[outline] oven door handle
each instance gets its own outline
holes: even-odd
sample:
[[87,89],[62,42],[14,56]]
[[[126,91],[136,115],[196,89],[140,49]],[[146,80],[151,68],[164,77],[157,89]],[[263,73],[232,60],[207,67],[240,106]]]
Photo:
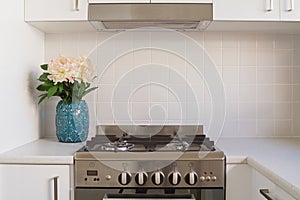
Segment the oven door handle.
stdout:
[[260,189],[259,191],[261,195],[265,197],[265,199],[269,200],[273,200],[274,199],[269,196],[270,192],[269,189]]

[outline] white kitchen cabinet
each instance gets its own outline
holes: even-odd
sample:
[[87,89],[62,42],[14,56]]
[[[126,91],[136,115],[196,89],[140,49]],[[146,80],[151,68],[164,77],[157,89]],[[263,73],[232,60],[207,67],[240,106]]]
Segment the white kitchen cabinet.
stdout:
[[214,1],[212,0],[151,0],[151,3],[211,3]]
[[89,3],[150,3],[150,0],[89,0]]
[[[0,167],[0,199],[13,200],[27,199],[30,200],[55,200],[54,196],[55,190],[57,187],[58,197],[59,200],[70,200],[70,174],[69,165],[26,165],[2,164]],[[57,181],[57,186],[55,186],[55,176]]]
[[247,164],[227,164],[227,182],[226,198],[230,200],[266,200],[266,198],[262,196],[259,191],[261,189],[269,189],[269,194],[273,199],[280,200],[297,200],[265,176]]
[[214,11],[213,9],[214,20],[233,20],[238,21],[236,20],[243,21],[276,21],[280,20],[280,13],[279,4],[280,6],[279,0],[214,0],[213,5]]
[[89,0],[90,3],[211,3],[214,1],[212,0]]
[[66,21],[80,21],[87,20],[88,16],[88,0],[32,0],[25,0],[25,21]]
[[252,192],[252,199],[259,200],[266,200],[266,198],[262,196],[259,191],[261,189],[268,189],[269,191],[268,195],[274,199],[279,200],[297,200],[294,198],[285,191],[262,174],[256,170],[252,168],[252,188],[251,186]]
[[260,194],[259,190],[262,189],[268,189],[270,192],[274,190],[275,188],[275,184],[268,179],[260,173],[254,169],[252,169],[252,188],[251,186],[252,199],[261,200],[265,200],[265,198]]
[[298,0],[281,0],[280,3],[280,9],[281,21],[300,21],[300,1]]
[[251,197],[251,189],[250,191],[251,185],[251,168],[249,165],[245,164],[232,164],[228,165],[227,166],[227,170],[226,191],[226,199],[231,200],[252,200]]
[[300,21],[300,0],[246,0],[242,1],[238,0],[214,0],[214,20],[223,20],[246,21]]

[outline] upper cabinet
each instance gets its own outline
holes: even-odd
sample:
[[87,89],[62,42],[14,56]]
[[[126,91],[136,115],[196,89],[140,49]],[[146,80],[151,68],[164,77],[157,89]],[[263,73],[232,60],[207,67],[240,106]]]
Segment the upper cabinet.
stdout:
[[281,20],[284,21],[300,21],[300,1],[298,0],[281,0],[280,3],[280,10]]
[[233,20],[238,21],[236,20],[251,21],[275,21],[279,20],[279,0],[214,0],[214,7],[213,5],[214,10],[213,12],[214,16],[214,20]]
[[45,22],[58,21],[62,22],[67,21],[86,21],[88,18],[88,3],[212,3],[212,0],[62,0],[25,0],[25,21],[30,22]]
[[300,21],[300,0],[242,0],[244,1],[238,0],[214,0],[214,20],[222,20],[245,21]]
[[27,22],[34,21],[76,21],[87,20],[88,14],[88,0],[32,0],[25,0],[25,21],[29,21]]
[[[292,23],[280,23],[284,21],[300,21],[300,0],[25,0],[25,21],[39,29],[47,33],[58,33],[88,31],[96,31],[95,24],[91,24],[88,20],[88,13],[89,3],[93,4],[100,3],[106,4],[121,3],[134,3],[138,4],[149,3],[157,4],[162,3],[213,3],[213,16],[214,22],[210,24],[207,30],[210,31],[270,31],[274,32],[278,31],[282,32],[283,31],[296,33],[300,33],[300,27]],[[246,21],[250,21],[247,23],[243,23]]]
[[90,3],[150,3],[150,0],[89,0]]
[[212,0],[151,0],[151,3],[211,3],[214,1]]
[[214,1],[212,0],[89,0],[90,3],[211,3]]

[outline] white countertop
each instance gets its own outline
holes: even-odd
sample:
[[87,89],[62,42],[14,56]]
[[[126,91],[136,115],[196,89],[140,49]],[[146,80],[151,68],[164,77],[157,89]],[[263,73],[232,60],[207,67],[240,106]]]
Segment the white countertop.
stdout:
[[59,143],[56,139],[42,139],[26,144],[15,149],[11,151],[6,152],[0,155],[0,163],[3,164],[63,164],[74,164],[73,158],[73,154],[85,144],[81,143]]
[[[300,168],[300,138],[278,138],[274,139],[266,138],[230,138],[226,139],[220,139],[215,145],[225,152],[228,164],[234,164],[247,163],[259,171],[271,180],[298,199],[300,199],[300,173],[298,173]],[[73,165],[73,154],[85,144],[81,143],[70,144],[66,143],[60,143],[54,139],[40,139],[7,152],[0,154],[0,163],[5,164],[50,164]]]
[[215,144],[222,150],[223,150],[228,158],[227,163],[235,163],[246,162],[285,190],[292,195],[298,199],[300,199],[300,172],[299,174],[300,166],[300,138],[281,138],[271,139],[253,138],[237,139],[229,138],[220,140]]

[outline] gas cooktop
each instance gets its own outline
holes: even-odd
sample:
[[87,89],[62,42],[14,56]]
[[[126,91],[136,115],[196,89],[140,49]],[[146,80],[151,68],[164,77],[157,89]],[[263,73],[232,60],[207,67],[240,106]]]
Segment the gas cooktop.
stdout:
[[89,141],[87,141],[86,145],[81,151],[95,152],[116,151],[144,152],[167,151],[215,151],[214,142],[209,140],[205,135],[186,135],[182,137],[175,136],[169,135],[156,135],[148,137],[142,137],[139,135],[129,135],[118,137],[115,135],[97,135]]

